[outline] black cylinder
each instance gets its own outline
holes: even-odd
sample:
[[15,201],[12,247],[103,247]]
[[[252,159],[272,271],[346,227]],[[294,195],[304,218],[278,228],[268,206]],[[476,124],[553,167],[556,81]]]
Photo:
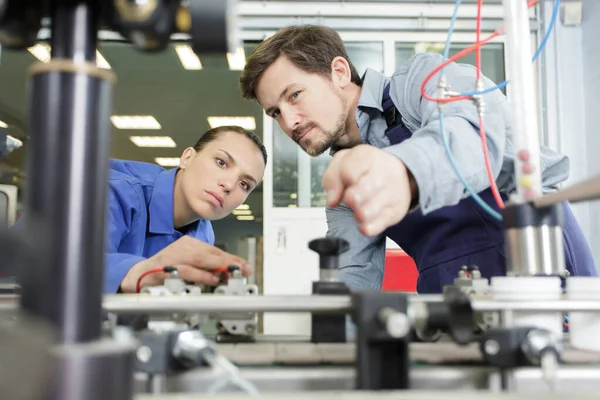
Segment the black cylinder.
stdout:
[[[21,304],[28,311],[57,325],[62,343],[73,343],[93,340],[101,336],[101,305],[103,289],[106,203],[112,85],[110,72],[97,69],[93,64],[77,64],[51,61],[47,64],[33,65],[29,91],[29,131],[31,138],[28,145],[27,186],[25,196],[25,210],[28,220],[34,219],[39,224],[47,254],[42,265],[32,265],[22,274],[21,287],[22,291]],[[85,4],[77,4],[70,7],[70,18],[64,10],[63,21],[53,21],[53,25],[69,21],[81,27],[70,28],[72,36],[86,33],[87,44],[83,48],[95,48],[95,36],[88,27],[92,13],[81,11]],[[68,35],[53,38],[53,50],[61,53],[59,41],[67,41]],[[72,38],[74,43],[84,38]]]
[[98,14],[99,12],[97,1],[88,1],[76,0],[64,2],[57,1],[53,2],[52,19],[52,37],[51,54],[52,58],[63,59],[71,59],[77,62],[86,61],[95,62],[96,58]]

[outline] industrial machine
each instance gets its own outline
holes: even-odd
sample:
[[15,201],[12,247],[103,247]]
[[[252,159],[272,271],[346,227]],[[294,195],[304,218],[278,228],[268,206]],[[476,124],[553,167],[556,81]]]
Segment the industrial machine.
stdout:
[[[482,282],[475,266],[466,266],[442,295],[424,296],[403,293],[351,292],[336,278],[337,258],[348,246],[335,238],[317,239],[309,247],[320,254],[321,275],[310,296],[263,296],[234,269],[228,270],[228,279],[211,294],[180,280],[175,269],[162,287],[146,288],[140,294],[103,296],[101,287],[104,255],[104,221],[111,93],[116,77],[94,65],[98,29],[112,29],[143,51],[163,51],[173,33],[187,33],[196,53],[225,52],[234,48],[234,7],[224,0],[109,0],[0,1],[0,43],[17,51],[35,43],[39,28],[50,21],[52,60],[32,66],[29,121],[30,135],[26,219],[20,229],[0,239],[5,263],[20,273],[18,291],[2,290],[0,302],[3,319],[0,325],[0,391],[2,398],[116,400],[169,397],[174,393],[188,393],[191,399],[211,394],[223,399],[258,395],[264,398],[398,399],[419,397],[502,398],[578,396],[592,398],[599,387],[598,349],[600,302],[588,294],[599,291],[594,278],[566,277],[562,249],[560,202],[598,198],[597,179],[550,195],[541,195],[537,135],[527,95],[533,93],[528,55],[527,10],[523,0],[504,0],[510,78],[524,94],[515,100],[517,165],[518,191],[503,211],[509,258],[506,276]],[[307,312],[313,314],[311,338],[269,337],[260,334],[256,314],[264,312]],[[220,330],[214,337],[202,332],[203,325],[217,323]],[[440,99],[457,95],[440,80]],[[356,337],[349,338],[346,314],[350,316]],[[478,93],[471,96],[483,114],[485,108]],[[54,168],[57,158],[63,162],[60,171]]]

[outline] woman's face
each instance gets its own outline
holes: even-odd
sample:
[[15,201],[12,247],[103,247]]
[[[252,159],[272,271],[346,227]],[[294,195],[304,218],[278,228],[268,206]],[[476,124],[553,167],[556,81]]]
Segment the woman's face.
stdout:
[[190,210],[203,219],[214,220],[224,218],[245,201],[250,192],[261,182],[265,168],[264,158],[260,150],[252,140],[241,134],[234,132],[220,133],[218,138],[208,143],[199,151],[189,148],[182,154],[180,166],[182,177],[181,189],[185,200]]

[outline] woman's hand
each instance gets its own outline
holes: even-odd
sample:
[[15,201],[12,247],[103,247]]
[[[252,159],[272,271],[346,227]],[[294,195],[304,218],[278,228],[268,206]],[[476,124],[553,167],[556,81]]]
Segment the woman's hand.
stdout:
[[[211,270],[226,267],[233,265],[239,266],[244,277],[250,275],[252,271],[247,262],[241,258],[226,252],[216,247],[189,236],[184,236],[162,250],[152,257],[133,266],[128,272],[121,283],[121,290],[125,293],[135,293],[139,277],[148,270],[170,266],[177,268],[180,278],[187,281],[211,285],[215,285],[220,281]],[[162,284],[167,275],[166,273],[155,273],[144,276],[140,286],[152,286]]]

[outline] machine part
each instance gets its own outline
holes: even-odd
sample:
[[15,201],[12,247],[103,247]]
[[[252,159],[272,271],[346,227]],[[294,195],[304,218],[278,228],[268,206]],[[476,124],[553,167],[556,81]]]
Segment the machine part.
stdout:
[[[150,330],[141,331],[138,335],[139,345],[136,352],[135,370],[153,375],[167,374],[181,370],[189,363],[185,358],[178,359],[184,353],[180,350],[174,351],[180,334],[189,331],[183,329],[179,330],[173,329],[174,330],[158,332]],[[181,342],[179,348],[181,350]]]
[[533,365],[540,366],[546,353],[551,352],[559,361],[563,350],[562,338],[555,335],[550,331],[539,329],[532,329],[527,334],[521,345],[521,350],[528,361]]
[[493,328],[483,333],[480,340],[481,352],[484,356],[484,359],[489,365],[500,368],[511,368],[524,365],[526,364],[526,360],[522,351],[521,346],[527,335],[532,328],[519,328],[515,329]]
[[[28,174],[25,207],[27,224],[24,228],[30,233],[39,230],[48,233],[44,239],[48,248],[48,257],[42,264],[27,266],[21,284],[21,304],[24,309],[49,320],[59,327],[62,343],[73,343],[94,340],[100,336],[102,287],[104,263],[105,222],[104,213],[98,211],[106,209],[107,190],[106,185],[109,152],[111,96],[114,76],[110,71],[95,67],[98,16],[93,2],[83,2],[51,2],[52,30],[52,56],[63,59],[34,64],[30,70],[31,86],[29,126],[32,138],[29,143],[27,168]],[[30,224],[32,218],[36,218],[36,227]],[[61,168],[56,167],[57,160],[61,160]]]
[[45,398],[67,400],[78,400],[83,398],[91,400],[103,400],[107,399],[122,400],[128,400],[132,399],[134,389],[132,372],[134,363],[135,341],[120,342],[113,340],[100,340],[83,343],[67,344],[55,348],[52,352],[54,359],[54,367],[50,385],[47,389]]
[[[568,317],[569,337],[570,345],[574,348],[593,351],[600,351],[600,342],[597,340],[600,335],[600,312],[571,312]],[[566,279],[566,296],[569,300],[582,301],[596,301],[600,300],[600,277],[580,277],[574,276]]]
[[325,238],[315,239],[309,242],[308,247],[319,255],[319,261],[320,281],[325,281],[338,280],[339,265],[339,255],[349,250],[349,243],[344,239],[332,237],[327,237]]
[[[449,314],[446,320],[448,324],[449,332],[455,342],[459,344],[467,344],[473,340],[475,333],[478,329],[475,319],[475,314],[472,309],[470,297],[463,291],[459,288],[455,287],[444,287],[444,294],[445,302],[447,306]],[[432,306],[428,308],[435,311],[437,306]],[[441,316],[443,311],[441,310],[436,313]],[[437,315],[432,313],[430,314]]]
[[487,278],[482,278],[478,267],[474,265],[470,265],[468,266],[462,266],[458,273],[458,277],[454,279],[453,286],[460,288],[468,295],[481,295],[489,293],[489,282]]
[[[19,311],[14,318],[3,316],[0,320],[0,392],[5,399],[42,399],[46,391],[53,367],[52,361],[49,350],[56,340],[56,333],[52,326]],[[36,384],[14,384],[18,382],[22,382],[25,377]]]
[[206,339],[202,333],[198,331],[187,331],[178,333],[172,353],[175,358],[186,368],[193,368],[204,364],[207,352],[212,354],[216,353],[216,347],[214,343]]
[[150,0],[141,2],[128,0],[114,0],[115,7],[114,8],[115,12],[112,19],[114,24],[124,37],[128,38],[137,48],[146,51],[162,51],[168,48],[171,35],[176,30],[175,23],[177,14],[180,7],[181,0]]
[[[541,176],[539,130],[535,102],[535,81],[531,64],[531,40],[529,14],[526,2],[519,0],[503,0],[504,20],[504,32],[506,36],[506,51],[511,55],[507,62],[506,74],[511,86],[516,93],[510,104],[514,123],[514,134],[513,138],[514,150],[517,156],[514,163],[516,190],[514,197],[515,203],[522,203],[530,201],[542,194],[542,181]],[[507,266],[507,273],[515,272],[513,264],[519,260],[510,260]],[[503,210],[503,218],[505,222],[513,205],[508,205]],[[525,252],[533,251],[534,247],[527,243],[525,247]],[[516,266],[518,268],[526,268],[526,266]],[[536,264],[540,269],[542,264]],[[562,245],[558,248],[563,251]]]
[[[240,340],[252,340],[257,331],[258,315],[254,312],[245,312],[229,312],[212,316],[217,319],[217,326],[219,330],[218,341],[226,341],[231,339]],[[248,284],[246,279],[242,274],[240,268],[236,266],[230,266],[230,276],[226,284],[218,286],[215,290],[213,296],[219,297],[221,295],[238,297],[238,302],[241,302],[238,296],[251,297],[258,297],[258,286],[254,284]],[[245,298],[242,302],[246,302]]]
[[[562,282],[560,278],[556,276],[544,276],[540,277],[491,277],[492,296],[497,302],[516,303],[523,301],[534,301],[540,303],[559,300],[562,295]],[[509,327],[513,326],[520,327],[536,327],[554,332],[557,336],[561,336],[563,332],[563,315],[558,312],[541,312],[536,310],[534,311],[522,311],[511,313],[512,316]],[[500,323],[504,323],[503,320],[506,311],[501,313]]]
[[505,230],[507,263],[507,276],[558,276],[565,277],[566,268],[564,250],[562,228],[563,223],[562,204],[539,208],[530,203],[524,204],[508,204],[503,210],[503,226]]
[[11,136],[7,134],[7,128],[0,128],[0,157],[6,157],[15,150],[23,146],[23,142],[22,141]]
[[[311,341],[314,343],[346,342],[346,314],[311,314]],[[324,281],[317,281],[312,284],[313,295],[346,295],[350,294],[350,289],[342,282]]]
[[187,3],[187,10],[189,13],[189,32],[192,38],[192,48],[196,54],[234,53],[241,44],[237,36],[235,20],[237,16],[237,0],[222,0],[218,1],[210,0],[194,0]]
[[[343,239],[337,238],[321,238],[310,241],[308,247],[319,254],[319,258],[320,280],[312,283],[312,293],[316,295],[346,295],[351,292],[345,283],[339,281],[339,255],[345,252],[349,249],[349,243]],[[346,342],[346,315],[323,315],[313,314],[311,317],[311,341],[315,343],[340,342]]]
[[42,10],[41,0],[20,1],[22,0],[4,0],[0,2],[0,44],[5,47],[11,49],[24,49],[34,45],[37,40],[37,34],[41,26]]
[[410,323],[407,316],[408,300],[406,294],[391,292],[356,292],[351,295],[352,300],[353,320],[357,327],[356,346],[356,389],[365,390],[409,389],[409,349],[408,334],[410,330]]

